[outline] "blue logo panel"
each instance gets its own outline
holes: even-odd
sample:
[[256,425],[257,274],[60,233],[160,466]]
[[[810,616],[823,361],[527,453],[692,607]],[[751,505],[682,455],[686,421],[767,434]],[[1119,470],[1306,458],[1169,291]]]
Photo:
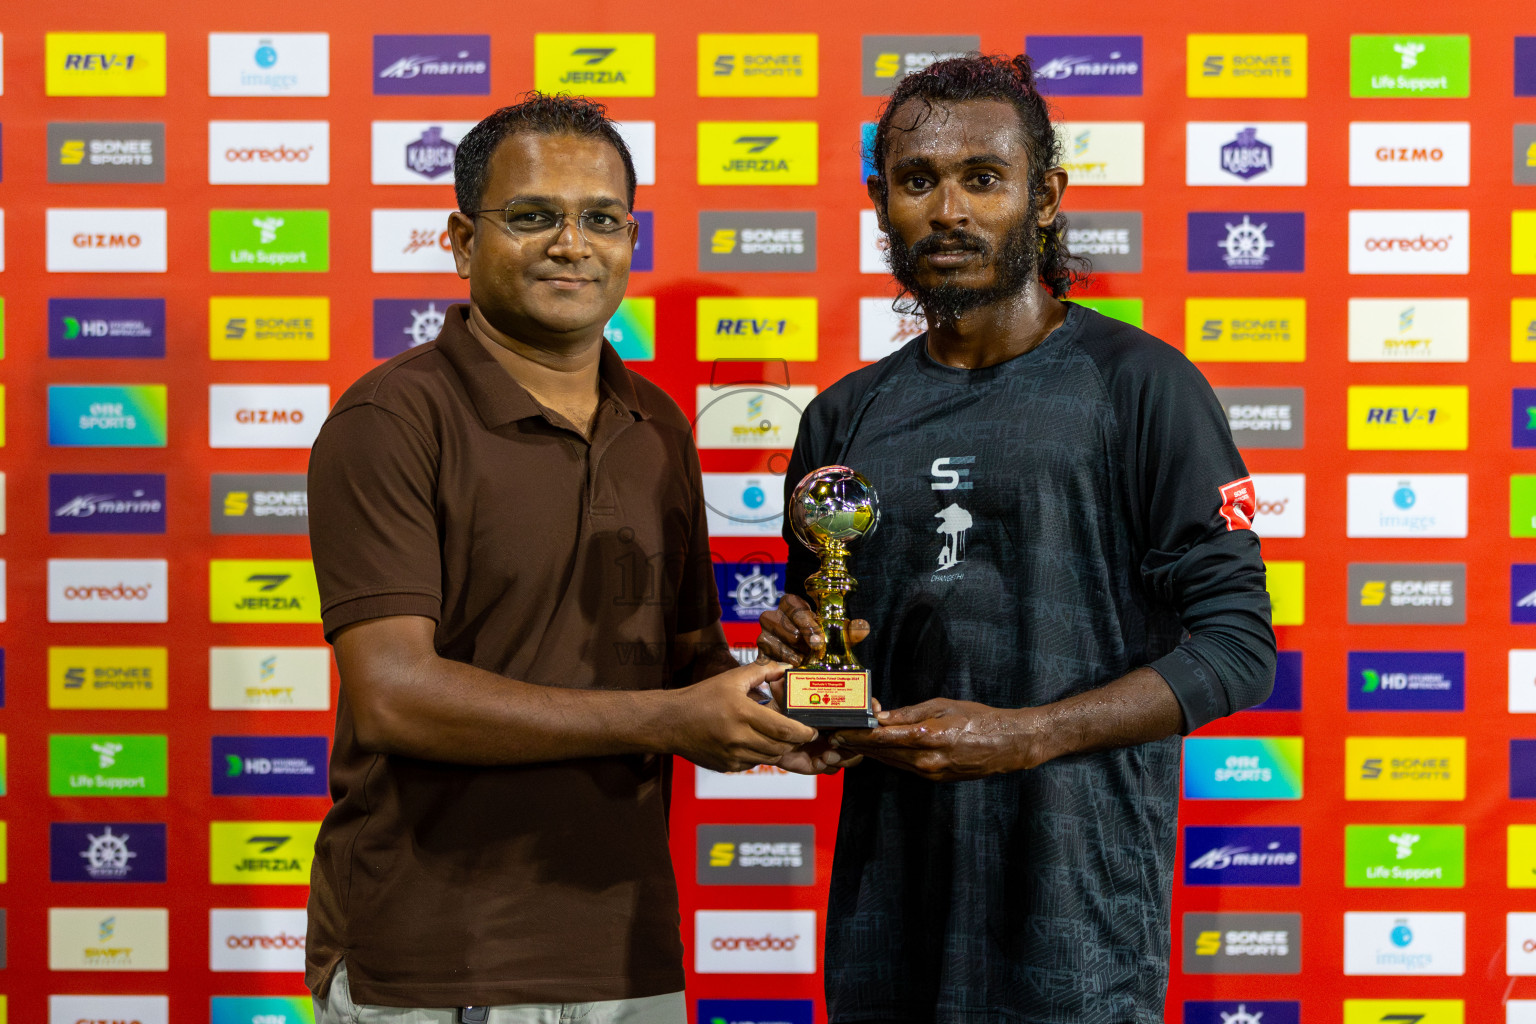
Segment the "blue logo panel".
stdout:
[[1301,828],[1292,826],[1262,827],[1188,826],[1184,828],[1184,884],[1191,886],[1299,886],[1301,881]]
[[51,298],[48,302],[48,341],[50,358],[164,358],[166,343],[166,315],[164,299],[135,298],[131,299]]
[[1266,212],[1190,212],[1187,221],[1188,271],[1249,272],[1302,272],[1305,268],[1305,215],[1301,213]]
[[212,740],[212,794],[218,796],[263,795],[298,796],[323,796],[327,794],[327,742],[324,736],[214,736]]
[[1536,799],[1536,739],[1511,739],[1510,744],[1510,781],[1509,790],[1511,799]]
[[1188,799],[1265,799],[1300,800],[1303,788],[1303,738],[1295,736],[1260,737],[1190,737],[1185,738],[1183,752],[1184,796]]
[[1536,448],[1536,388],[1514,388],[1512,392],[1512,446],[1516,448]]
[[863,122],[861,126],[861,142],[860,146],[861,164],[861,176],[859,180],[859,185],[864,185],[868,178],[876,174],[876,169],[874,163],[874,147],[878,124],[874,122]]
[[697,1024],[813,1024],[813,1004],[811,1000],[774,1000],[700,999],[698,1005]]
[[1463,711],[1465,706],[1465,658],[1463,652],[1350,652],[1348,656],[1348,708],[1352,711]]
[[49,474],[49,532],[69,534],[162,534],[166,532],[166,483],[164,474]]
[[373,358],[387,359],[420,345],[435,340],[442,328],[448,307],[453,304],[466,302],[463,298],[416,299],[373,299]]
[[1263,702],[1250,709],[1254,711],[1301,711],[1302,705],[1303,654],[1299,651],[1278,651],[1274,685],[1270,696]]
[[1033,61],[1038,88],[1043,94],[1058,95],[1141,96],[1143,91],[1142,36],[1084,36],[1027,36],[1025,42],[1025,51]]
[[1239,1000],[1221,1000],[1217,1001],[1188,1001],[1184,1003],[1183,1024],[1271,1024],[1300,1024],[1300,1003],[1295,1001]]
[[375,95],[490,95],[490,35],[374,35],[373,40],[373,91]]
[[307,996],[273,996],[239,997],[217,996],[211,998],[210,1024],[314,1024],[313,1001]]
[[1536,623],[1536,564],[1518,564],[1512,564],[1510,569],[1511,589],[1511,623]]
[[166,825],[162,823],[132,822],[95,823],[50,823],[50,882],[164,882],[166,878]]
[[1536,36],[1517,36],[1514,41],[1515,51],[1514,66],[1515,70],[1514,95],[1519,96],[1536,96]]
[[751,562],[717,563],[713,566],[719,595],[722,621],[756,623],[761,614],[776,607],[785,590],[787,575],[786,562],[761,563]]
[[648,272],[654,270],[654,213],[650,211],[636,211],[632,213],[638,225],[637,242],[632,257],[631,270],[637,272]]

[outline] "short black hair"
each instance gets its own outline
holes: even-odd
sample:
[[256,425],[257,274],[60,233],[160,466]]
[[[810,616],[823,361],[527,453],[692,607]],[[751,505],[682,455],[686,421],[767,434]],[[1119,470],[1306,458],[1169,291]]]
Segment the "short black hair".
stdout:
[[461,212],[471,216],[482,202],[490,160],[499,146],[510,137],[521,132],[549,135],[568,135],[600,139],[612,145],[620,155],[624,168],[629,209],[634,207],[637,180],[630,152],[614,122],[608,118],[605,106],[592,100],[567,94],[546,94],[535,90],[525,93],[516,104],[501,108],[479,122],[459,142],[454,161],[456,201]]
[[[972,54],[936,62],[902,80],[882,110],[873,141],[871,156],[883,207],[888,195],[885,166],[892,131],[911,131],[927,121],[935,105],[981,100],[1000,100],[1012,104],[1018,115],[1022,139],[1029,161],[1029,189],[1038,197],[1044,190],[1044,172],[1061,164],[1063,149],[1052,124],[1050,108],[1037,89],[1032,62],[1027,55],[1008,56]],[[1066,217],[1059,215],[1051,225],[1040,229],[1039,274],[1045,286],[1057,299],[1065,296],[1073,285],[1087,277],[1088,261],[1071,255],[1066,246]],[[922,103],[928,109],[909,125],[893,125],[893,118],[907,103]]]

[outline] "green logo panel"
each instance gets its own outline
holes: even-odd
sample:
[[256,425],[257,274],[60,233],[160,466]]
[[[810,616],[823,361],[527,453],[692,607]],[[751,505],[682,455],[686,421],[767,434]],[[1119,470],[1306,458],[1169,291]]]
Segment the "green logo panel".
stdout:
[[49,794],[55,796],[164,796],[167,792],[167,739],[165,735],[98,735],[57,734],[49,736]]
[[1470,90],[1470,43],[1467,35],[1422,35],[1418,36],[1354,35],[1351,39],[1350,79],[1352,97],[1439,97],[1466,98]]
[[1345,831],[1345,887],[1434,888],[1462,888],[1465,881],[1465,830],[1463,826],[1410,825],[1393,826],[1348,825]]
[[304,210],[214,209],[209,212],[209,245],[210,267],[212,271],[263,272],[326,272],[329,268],[329,212],[325,210]]
[[1106,316],[1123,321],[1139,328],[1143,325],[1143,300],[1139,298],[1075,298],[1071,300],[1078,304],[1095,310]]
[[1510,476],[1510,537],[1536,537],[1536,475],[1515,474]]

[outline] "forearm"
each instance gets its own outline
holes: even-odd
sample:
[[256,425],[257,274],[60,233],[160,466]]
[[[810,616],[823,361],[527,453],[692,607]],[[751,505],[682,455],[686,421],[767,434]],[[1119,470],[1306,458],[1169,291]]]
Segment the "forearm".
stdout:
[[738,662],[732,654],[721,623],[718,620],[709,627],[681,635],[676,640],[674,662],[678,667],[673,676],[675,685],[685,685],[703,680],[738,667]]
[[1032,768],[1061,756],[1132,746],[1161,739],[1179,732],[1183,718],[1180,705],[1165,679],[1152,668],[1140,667],[1105,685],[1038,708],[1020,709],[1019,768]]

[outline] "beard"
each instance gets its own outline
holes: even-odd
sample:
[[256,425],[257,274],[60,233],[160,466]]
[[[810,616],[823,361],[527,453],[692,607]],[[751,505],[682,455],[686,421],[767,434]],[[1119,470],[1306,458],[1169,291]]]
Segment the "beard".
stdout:
[[[913,299],[927,317],[940,324],[952,324],[965,314],[1017,294],[1038,277],[1039,228],[1032,199],[1028,211],[1008,232],[997,250],[985,240],[958,228],[945,232],[935,232],[908,246],[895,231],[890,232],[886,261],[894,278]],[[955,284],[943,278],[936,286],[926,286],[918,280],[918,262],[924,256],[958,244],[962,250],[979,252],[983,266],[994,266],[994,279],[990,286],[977,288]]]

